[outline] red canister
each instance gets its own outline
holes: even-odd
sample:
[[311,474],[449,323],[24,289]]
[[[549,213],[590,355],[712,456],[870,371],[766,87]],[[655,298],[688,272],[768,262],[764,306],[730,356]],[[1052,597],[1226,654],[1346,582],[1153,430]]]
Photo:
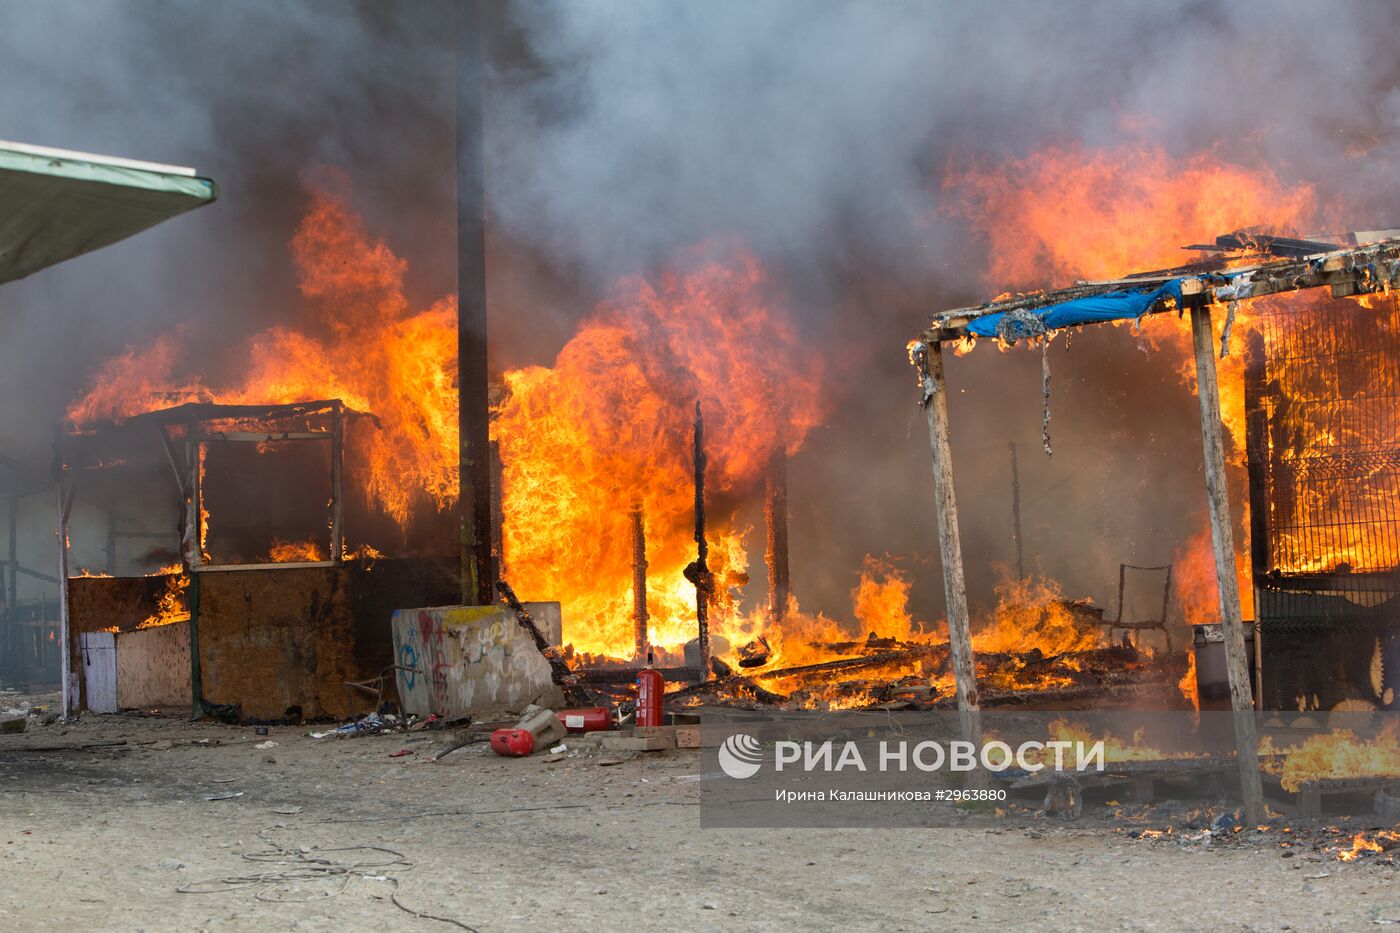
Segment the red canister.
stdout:
[[520,729],[497,729],[491,734],[490,747],[499,755],[511,757],[520,757],[529,756],[534,751],[534,736],[528,730]]
[[663,725],[663,701],[665,690],[665,684],[663,674],[649,666],[638,673],[636,682],[637,686],[635,725],[639,727],[651,727]]
[[582,733],[612,729],[612,720],[610,710],[605,707],[569,709],[558,711],[557,716],[568,732],[573,733]]

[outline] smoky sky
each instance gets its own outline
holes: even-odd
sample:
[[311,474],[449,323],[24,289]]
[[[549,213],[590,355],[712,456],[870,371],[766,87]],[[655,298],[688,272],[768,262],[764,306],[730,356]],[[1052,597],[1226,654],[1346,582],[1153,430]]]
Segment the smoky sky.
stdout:
[[[1393,43],[1400,12],[1392,3],[1030,2],[591,2],[494,5],[487,17],[490,75],[485,104],[493,367],[547,362],[619,276],[653,271],[707,237],[739,238],[763,263],[830,373],[830,418],[790,465],[795,591],[804,604],[846,616],[862,554],[897,554],[914,576],[917,614],[942,615],[926,440],[903,347],[932,310],[986,298],[986,246],[949,207],[940,179],[949,165],[1023,155],[1045,145],[1149,143],[1181,156],[1208,150],[1316,188],[1321,202],[1345,206],[1355,228],[1396,222],[1400,95]],[[409,261],[409,297],[422,305],[454,289],[452,2],[154,2],[150,0],[52,0],[0,5],[0,138],[194,166],[220,183],[221,201],[123,243],[0,288],[0,447],[43,468],[53,424],[102,358],[179,326],[206,371],[238,365],[237,341],[273,323],[305,324],[287,244],[303,209],[305,184],[339,171],[370,228]],[[996,562],[1010,560],[1007,443],[1020,444],[1028,563],[1062,579],[1068,592],[1110,602],[1118,561],[1165,563],[1193,530],[1202,498],[1195,403],[1168,362],[1139,351],[1129,335],[1086,334],[1052,351],[1055,458],[1039,455],[1039,358],[985,349],[950,362],[954,445],[973,598],[988,600]]]

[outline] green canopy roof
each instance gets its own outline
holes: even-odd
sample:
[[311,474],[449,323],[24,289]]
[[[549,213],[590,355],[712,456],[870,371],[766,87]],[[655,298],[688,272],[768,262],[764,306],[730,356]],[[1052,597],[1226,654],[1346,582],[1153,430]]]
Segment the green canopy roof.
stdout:
[[51,265],[117,242],[163,221],[215,200],[217,193],[213,180],[196,176],[192,169],[0,141],[0,283],[20,279]]

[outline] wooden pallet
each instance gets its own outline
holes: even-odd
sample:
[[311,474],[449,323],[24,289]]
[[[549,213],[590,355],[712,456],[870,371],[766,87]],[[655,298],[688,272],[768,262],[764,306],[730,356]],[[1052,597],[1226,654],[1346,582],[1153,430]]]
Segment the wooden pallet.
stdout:
[[1264,784],[1294,806],[1297,818],[1316,819],[1323,815],[1323,806],[1325,798],[1343,795],[1368,795],[1373,799],[1382,792],[1392,796],[1400,794],[1400,777],[1340,778],[1302,782],[1297,790],[1291,792],[1283,789],[1281,775],[1265,771],[1260,774]]
[[1158,782],[1177,782],[1222,774],[1234,768],[1232,759],[1215,756],[1204,757],[1107,763],[1104,771],[1043,771],[1021,778],[1010,785],[1011,790],[1045,789],[1046,812],[1059,812],[1074,820],[1082,813],[1082,792],[1087,789],[1117,787],[1126,789],[1129,799],[1144,804],[1159,799]]

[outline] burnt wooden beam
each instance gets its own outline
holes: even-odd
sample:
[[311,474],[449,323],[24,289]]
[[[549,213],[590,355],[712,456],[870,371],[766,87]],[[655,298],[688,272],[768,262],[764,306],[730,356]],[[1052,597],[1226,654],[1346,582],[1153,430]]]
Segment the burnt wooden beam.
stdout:
[[823,674],[854,671],[891,663],[910,662],[941,655],[946,659],[949,653],[948,644],[929,645],[918,645],[859,657],[842,659],[768,671],[754,671],[749,676],[767,679],[797,677],[807,677]]
[[[1182,278],[1182,292],[1207,305],[1328,286],[1334,297],[1383,292],[1400,285],[1400,239],[1365,245],[1297,259],[1283,259],[1231,271],[1231,278],[1209,273],[1183,274],[1181,270],[1145,274],[1110,280],[1078,283],[1070,288],[1021,294],[976,306],[953,309],[933,314],[930,327],[916,338],[928,343],[960,340],[968,336],[967,325],[976,319],[1013,310],[1034,311],[1067,301],[1133,287],[1148,288],[1176,278]],[[1146,311],[1149,315],[1178,309],[1174,302],[1162,301]]]
[[[638,667],[622,667],[618,668],[599,668],[575,670],[574,674],[582,684],[624,684],[633,682],[644,668]],[[654,669],[667,680],[682,682],[700,680],[700,669],[693,667],[659,667]]]
[[708,546],[707,542],[704,482],[707,459],[704,446],[704,435],[701,402],[697,399],[695,403],[695,415],[693,435],[694,509],[696,560],[685,568],[684,576],[696,589],[698,660],[698,668],[705,680],[711,676],[708,613],[714,582],[708,566]]
[[982,741],[978,690],[970,631],[970,622],[953,477],[946,387],[941,343],[915,345],[910,355],[919,377],[922,393],[921,404],[925,412],[929,429],[939,548],[944,578],[950,649],[957,688],[957,701],[964,738],[980,748]]
[[1223,447],[1222,425],[1210,310],[1205,304],[1192,302],[1191,319],[1204,452],[1205,479],[1228,676],[1230,685],[1240,779],[1246,819],[1252,825],[1258,824],[1265,816],[1257,754],[1258,746],[1234,555],[1233,527],[1229,504]]
[[633,611],[635,650],[635,659],[640,662],[648,660],[649,646],[647,595],[647,568],[645,525],[643,505],[639,502],[634,505],[631,515],[631,523],[633,550],[632,555],[633,590]]

